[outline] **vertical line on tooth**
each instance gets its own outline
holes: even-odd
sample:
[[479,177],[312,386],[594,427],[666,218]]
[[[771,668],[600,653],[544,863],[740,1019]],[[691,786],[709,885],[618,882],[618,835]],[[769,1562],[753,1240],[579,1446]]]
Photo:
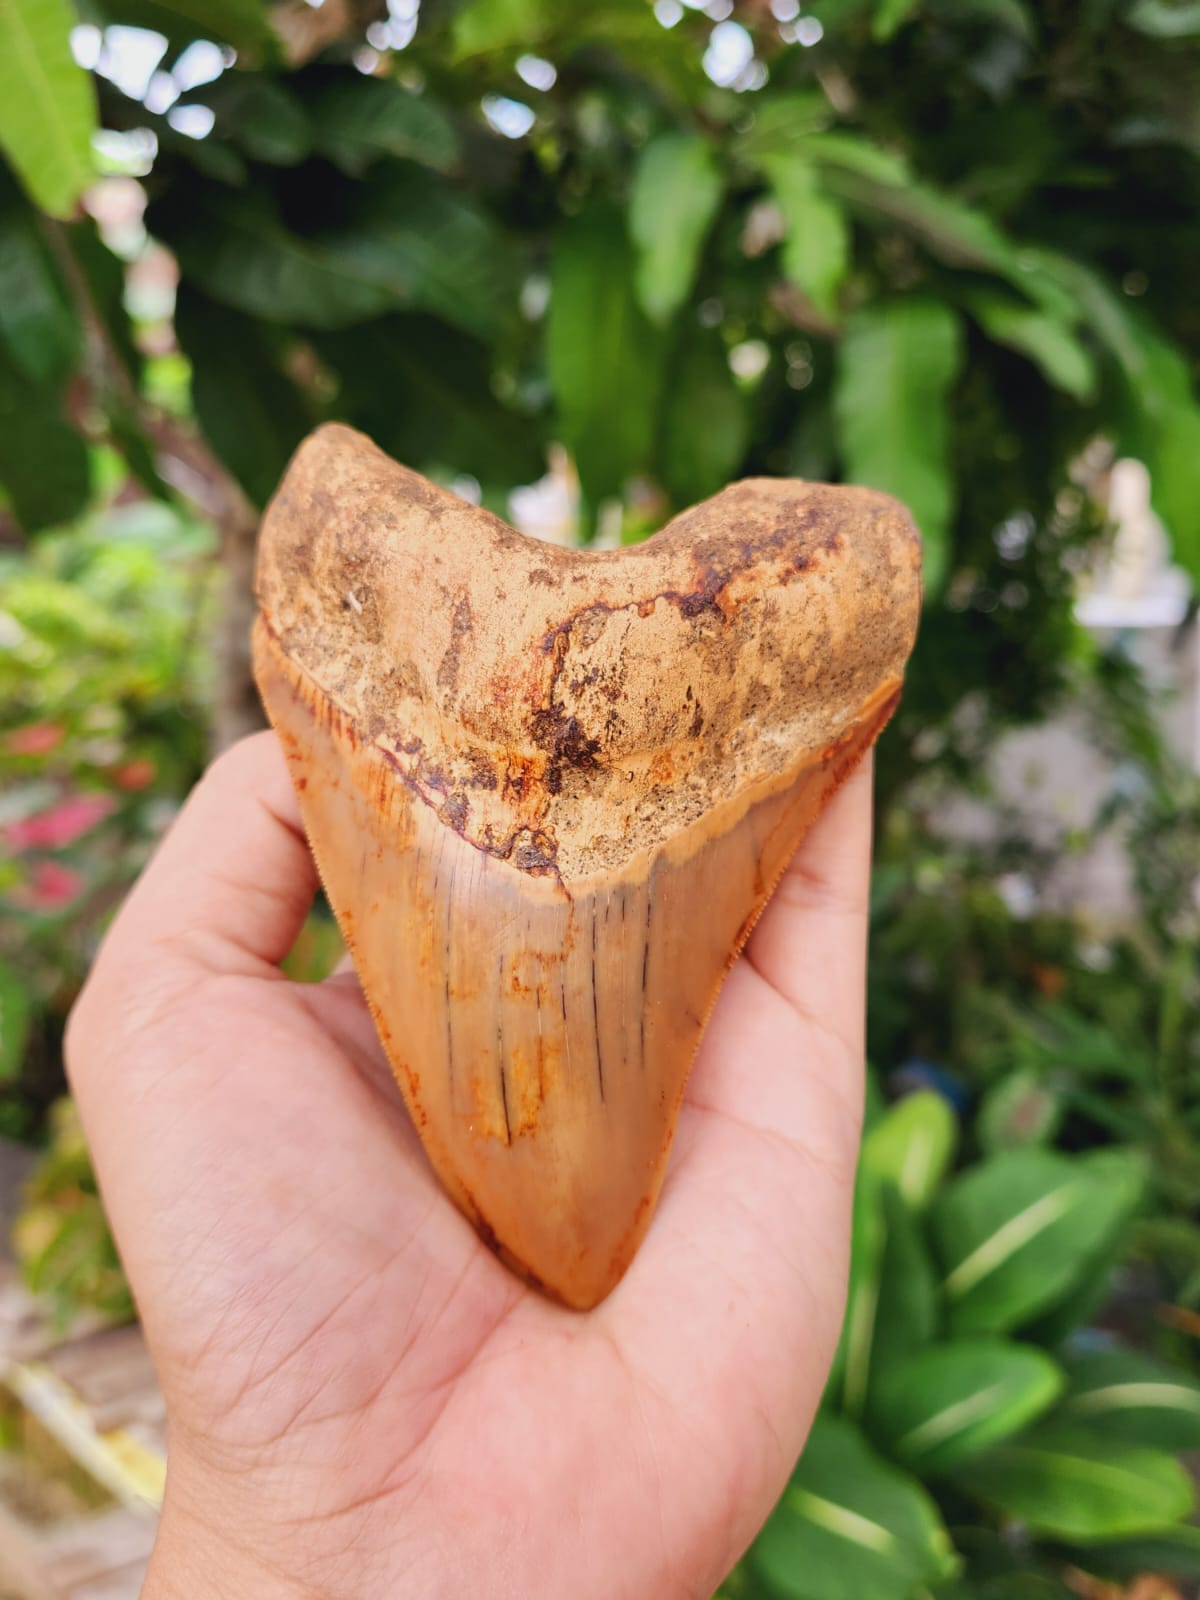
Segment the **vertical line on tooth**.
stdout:
[[496,1035],[500,1090],[505,1126],[506,1144],[511,1145],[512,1139],[507,1088],[507,1081],[503,1027],[503,987],[504,957],[502,952],[498,960],[497,977],[497,1016]]
[[454,1093],[453,1007],[451,997],[451,963],[452,955],[451,926],[453,910],[456,870],[456,862],[452,857],[446,897],[445,940],[445,970],[444,977],[446,1020],[448,1096],[449,1104],[453,1107]]
[[652,873],[647,876],[645,893],[647,897],[646,924],[644,938],[641,984],[640,1027],[640,1065],[644,1072],[646,1062],[645,1037],[648,984],[648,972],[651,943],[651,923],[653,900]]
[[620,976],[620,1031],[622,1055],[622,1071],[627,1073],[629,1044],[627,1023],[628,971],[626,927],[627,893],[623,882],[620,889],[621,898],[621,927],[619,972]]
[[561,996],[561,1005],[563,1028],[563,1045],[566,1068],[567,1081],[570,1082],[571,1074],[570,1030],[567,1015],[567,977],[565,953],[564,958],[560,966]]
[[591,973],[593,1021],[597,1076],[601,1101],[605,1101],[605,1087],[598,1007],[597,964],[597,896],[592,895],[592,950]]
[[536,980],[536,997],[538,1032],[537,1055],[537,1061],[539,1104],[544,1103],[545,1095],[544,1070],[544,1051],[542,1005],[542,979],[544,970],[539,961],[539,968]]

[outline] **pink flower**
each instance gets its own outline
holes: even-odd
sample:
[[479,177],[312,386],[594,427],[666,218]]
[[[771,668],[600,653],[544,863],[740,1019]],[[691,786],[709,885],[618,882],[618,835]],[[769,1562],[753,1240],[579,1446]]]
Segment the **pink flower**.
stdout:
[[49,752],[61,744],[65,736],[65,729],[58,723],[42,722],[27,725],[13,730],[6,735],[4,742],[7,753],[18,755],[41,755]]
[[56,861],[42,860],[34,864],[29,881],[14,891],[11,898],[16,903],[33,910],[50,911],[59,909],[76,899],[86,886],[86,881],[80,873]]
[[117,805],[111,796],[92,793],[81,793],[66,798],[47,810],[8,825],[2,831],[3,842],[15,852],[33,849],[57,849],[73,843],[110,815]]

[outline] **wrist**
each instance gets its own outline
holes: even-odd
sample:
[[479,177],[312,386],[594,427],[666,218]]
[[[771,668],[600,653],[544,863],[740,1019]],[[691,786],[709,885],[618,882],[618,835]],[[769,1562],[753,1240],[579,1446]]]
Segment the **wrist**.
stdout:
[[249,1600],[318,1600],[318,1593],[277,1572],[254,1555],[231,1544],[213,1522],[173,1500],[169,1486],[140,1600]]

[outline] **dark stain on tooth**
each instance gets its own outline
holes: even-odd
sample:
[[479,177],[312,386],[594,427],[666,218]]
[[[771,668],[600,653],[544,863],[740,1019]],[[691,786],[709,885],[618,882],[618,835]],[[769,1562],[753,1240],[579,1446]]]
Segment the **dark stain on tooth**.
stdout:
[[514,837],[508,860],[520,870],[532,875],[553,875],[557,873],[558,844],[549,831],[525,829]]
[[451,620],[451,640],[440,662],[437,677],[437,685],[440,689],[452,690],[456,687],[460,664],[460,653],[464,639],[472,632],[474,623],[472,611],[468,598],[464,594],[456,603]]
[[485,753],[477,749],[472,749],[467,753],[466,760],[470,774],[467,785],[483,790],[492,791],[498,787],[498,780],[494,766]]
[[469,813],[469,804],[465,796],[459,793],[447,797],[439,811],[439,818],[461,836],[465,828]]
[[508,1097],[507,1068],[503,1029],[503,986],[504,956],[501,955],[498,962],[497,999],[497,1055],[501,1101],[504,1120],[506,1145],[512,1145],[512,1136]]

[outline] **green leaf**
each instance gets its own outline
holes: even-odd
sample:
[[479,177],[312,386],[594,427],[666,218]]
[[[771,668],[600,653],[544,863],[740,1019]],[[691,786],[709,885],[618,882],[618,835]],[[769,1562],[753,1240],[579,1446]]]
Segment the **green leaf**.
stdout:
[[1200,1451],[1200,1385],[1180,1370],[1164,1367],[1146,1357],[1124,1350],[1094,1352],[1068,1359],[1068,1390],[1059,1412],[1065,1422],[1083,1422],[1103,1430],[1105,1435],[1121,1442],[1178,1451]]
[[756,163],[769,156],[787,153],[799,140],[828,126],[834,116],[829,101],[821,91],[812,90],[775,93],[757,97],[748,128],[740,134],[734,147],[742,160]]
[[856,1181],[852,1220],[851,1258],[845,1315],[834,1370],[840,1388],[843,1408],[851,1417],[859,1416],[866,1402],[872,1365],[886,1231],[883,1185],[873,1172],[860,1163]]
[[917,238],[935,257],[953,267],[993,273],[1004,278],[1024,296],[1039,305],[1045,313],[1070,323],[1075,307],[1050,276],[1037,269],[1035,252],[1019,249],[987,214],[912,177],[904,163],[893,155],[845,134],[815,135],[810,142],[813,156],[822,167],[826,189],[843,199],[865,222],[884,220],[900,226]]
[[430,310],[467,331],[485,335],[493,332],[515,295],[510,249],[486,216],[453,190],[414,168],[354,190],[355,205],[344,227],[307,236],[293,232],[283,223],[266,191],[232,191],[193,184],[178,187],[150,210],[148,223],[175,251],[183,273],[214,299],[254,316],[320,329],[342,328],[398,308]]
[[725,344],[718,331],[688,327],[669,369],[663,406],[659,461],[661,481],[677,502],[688,506],[719,491],[736,475],[749,441],[749,418],[746,398],[730,370]]
[[26,984],[15,970],[0,960],[0,1085],[11,1082],[21,1071],[32,1014],[32,1005]]
[[594,504],[620,493],[627,478],[647,464],[654,440],[665,350],[665,339],[643,315],[634,293],[634,263],[619,211],[597,203],[567,224],[560,233],[553,266],[547,337],[547,368],[557,404],[561,437],[574,455],[585,496]]
[[86,281],[90,297],[112,346],[135,387],[142,371],[143,359],[135,341],[131,320],[125,304],[125,264],[105,245],[93,220],[86,217],[66,227],[64,231],[72,253]]
[[808,133],[818,133],[834,119],[834,110],[822,90],[785,90],[780,94],[767,94],[756,99],[749,127],[739,135],[735,147],[743,161],[757,162],[767,155],[783,155]]
[[920,1227],[895,1188],[889,1184],[884,1186],[883,1203],[886,1233],[880,1272],[870,1363],[869,1390],[898,1362],[910,1356],[933,1339],[937,1331],[940,1311],[939,1281]]
[[272,59],[278,54],[278,41],[271,27],[267,6],[260,0],[98,0],[98,8],[107,14],[108,20],[159,32],[177,49],[198,38],[236,47],[240,55],[255,59]]
[[1006,1150],[1051,1143],[1063,1119],[1062,1100],[1035,1071],[1022,1069],[1012,1073],[988,1090],[980,1107],[976,1122],[977,1135],[985,1152],[991,1155]]
[[0,0],[0,142],[36,203],[54,216],[70,216],[80,194],[94,176],[90,140],[96,126],[95,95],[90,77],[72,59],[69,37],[74,18],[68,0]]
[[961,356],[961,329],[957,316],[944,304],[915,297],[866,307],[850,318],[838,355],[835,401],[839,440],[847,480],[893,493],[910,508],[924,541],[924,573],[927,589],[937,592],[947,572],[951,523],[955,496],[949,457],[948,396],[957,375]]
[[349,174],[359,178],[379,156],[413,160],[439,171],[448,171],[458,160],[458,142],[453,128],[443,109],[426,96],[413,94],[392,80],[356,75],[340,77],[318,93],[312,105],[316,147]]
[[313,146],[313,129],[302,101],[271,74],[237,71],[224,73],[213,83],[203,86],[196,98],[213,110],[215,118],[212,138],[234,142],[254,160],[277,166],[295,166],[305,160]]
[[878,0],[872,30],[875,39],[882,42],[889,40],[911,16],[919,0]]
[[1162,39],[1175,39],[1200,37],[1200,3],[1196,0],[1135,0],[1123,18],[1126,25],[1151,37]]
[[1073,1542],[1091,1542],[1153,1532],[1188,1516],[1194,1501],[1194,1486],[1183,1467],[1166,1453],[1116,1444],[1101,1427],[1091,1430],[1047,1424],[958,1468],[957,1487],[1027,1525],[1033,1532]]
[[554,22],[556,0],[470,0],[455,15],[453,31],[453,51],[455,60],[521,47],[528,48],[537,43]]
[[976,1578],[973,1573],[968,1579],[939,1586],[928,1594],[936,1600],[1077,1600],[1078,1591],[1068,1587],[1056,1573],[1039,1570],[1035,1571],[1016,1571],[999,1576]]
[[1006,30],[1027,43],[1035,42],[1037,32],[1032,15],[1023,0],[926,0],[929,11],[940,20],[961,24],[985,22]]
[[604,0],[602,13],[591,7],[580,7],[563,0],[471,0],[456,10],[452,34],[452,63],[480,57],[498,57],[538,49],[559,64],[569,63],[578,51],[594,54],[598,48],[619,59],[627,70],[685,104],[695,104],[707,82],[702,77],[698,52],[686,51],[660,26],[647,0]]
[[1033,265],[1040,274],[1072,298],[1122,369],[1127,404],[1117,448],[1144,461],[1151,472],[1152,504],[1166,526],[1176,559],[1200,584],[1200,408],[1187,359],[1148,320],[1134,313],[1101,275],[1080,262],[1052,251],[1030,252]]
[[1134,1539],[1106,1544],[1095,1549],[1074,1552],[1074,1563],[1086,1571],[1106,1578],[1132,1580],[1148,1573],[1165,1574],[1176,1579],[1200,1580],[1200,1526],[1190,1523],[1171,1527]]
[[36,215],[0,166],[0,340],[7,345],[14,361],[34,383],[58,388],[72,369],[82,351],[82,334],[58,270],[38,226]]
[[393,457],[438,475],[472,474],[489,493],[502,494],[517,484],[530,482],[544,472],[544,453],[539,425],[500,404],[493,387],[493,353],[487,345],[430,317],[397,315],[334,334],[317,335],[316,351],[340,379],[336,414],[364,430]]
[[936,1508],[919,1484],[876,1456],[850,1422],[819,1415],[792,1480],[752,1550],[751,1563],[784,1600],[903,1600],[921,1586],[949,1574],[955,1567],[951,1544]]
[[1014,302],[1000,295],[977,292],[968,299],[968,309],[991,339],[1028,357],[1054,385],[1081,402],[1089,400],[1095,392],[1096,372],[1094,359],[1069,326],[1049,315]]
[[629,208],[629,224],[637,255],[636,286],[640,307],[655,323],[666,323],[686,300],[694,282],[703,246],[722,199],[723,178],[706,140],[694,133],[670,133],[661,135],[644,148],[635,170]]
[[911,1210],[921,1212],[928,1206],[953,1161],[959,1137],[958,1121],[945,1099],[930,1089],[909,1094],[892,1106],[864,1141],[861,1159],[880,1179],[892,1183]]
[[71,519],[86,506],[91,481],[87,450],[81,438],[66,422],[59,397],[52,390],[31,386],[25,374],[11,362],[4,347],[0,347],[0,488],[9,496],[16,518],[28,533]]
[[814,164],[798,156],[783,155],[767,157],[762,163],[784,221],[783,265],[786,274],[809,298],[820,313],[831,320],[837,315],[836,296],[849,268],[850,234],[842,208],[822,191]]
[[828,176],[832,174],[855,175],[884,186],[904,186],[912,181],[907,162],[899,155],[858,136],[838,131],[819,133],[806,140],[796,141],[798,153],[808,156],[820,165]]
[[314,420],[292,383],[282,373],[275,329],[210,302],[185,281],[178,291],[174,325],[179,343],[192,365],[191,395],[196,418],[219,458],[233,473],[254,503],[263,507],[274,490],[290,456]]
[[1064,1297],[1085,1275],[1089,1261],[1129,1219],[1141,1198],[1142,1171],[1135,1159],[1100,1166],[1095,1159],[1071,1158],[1035,1148],[999,1154],[964,1173],[936,1202],[932,1215],[935,1243],[945,1271],[944,1291],[950,1308],[951,1326],[958,1332],[1002,1332],[1023,1324]]
[[1139,378],[1130,378],[1128,393],[1130,422],[1121,444],[1144,461],[1150,470],[1152,503],[1167,529],[1175,558],[1200,585],[1200,404],[1197,400],[1187,359],[1164,339],[1143,326],[1140,331],[1142,362]]
[[1089,1252],[1079,1261],[1075,1279],[1070,1288],[1057,1298],[1048,1312],[1040,1314],[1022,1327],[1022,1336],[1048,1349],[1058,1349],[1076,1329],[1087,1327],[1100,1314],[1111,1297],[1114,1276],[1127,1256],[1129,1221],[1119,1226],[1098,1248]]
[[975,1339],[930,1346],[889,1369],[873,1389],[869,1416],[872,1430],[888,1445],[889,1454],[923,1476],[942,1473],[1021,1430],[1052,1405],[1064,1384],[1055,1362],[1035,1347],[994,1339]]

